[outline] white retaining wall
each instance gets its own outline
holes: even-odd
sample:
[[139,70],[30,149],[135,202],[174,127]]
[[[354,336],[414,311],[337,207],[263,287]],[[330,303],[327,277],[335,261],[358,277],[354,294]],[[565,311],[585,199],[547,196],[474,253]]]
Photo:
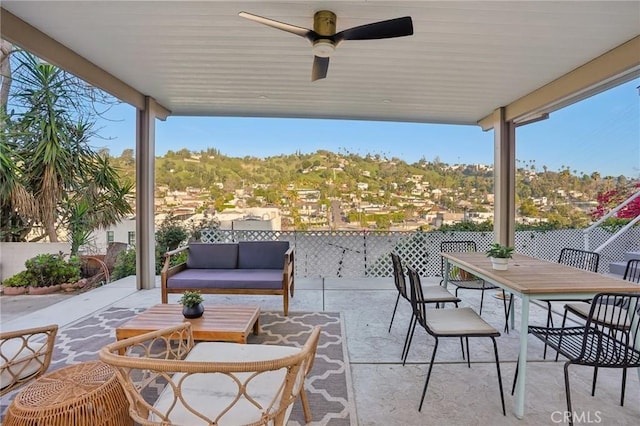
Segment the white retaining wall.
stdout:
[[25,266],[25,261],[40,254],[47,253],[55,254],[62,252],[68,255],[70,252],[70,244],[66,242],[58,243],[39,243],[17,242],[0,242],[0,282],[26,269]]

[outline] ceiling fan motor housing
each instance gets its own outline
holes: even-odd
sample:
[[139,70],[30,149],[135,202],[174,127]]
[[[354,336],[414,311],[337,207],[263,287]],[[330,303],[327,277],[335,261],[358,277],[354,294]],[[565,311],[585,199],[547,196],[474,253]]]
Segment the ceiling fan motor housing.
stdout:
[[[337,18],[334,12],[324,10],[315,12],[314,17],[314,31],[320,36],[324,36],[331,37],[335,35]],[[313,42],[313,52],[315,56],[322,57],[329,57],[335,50],[335,44],[333,40],[329,38],[319,38]]]

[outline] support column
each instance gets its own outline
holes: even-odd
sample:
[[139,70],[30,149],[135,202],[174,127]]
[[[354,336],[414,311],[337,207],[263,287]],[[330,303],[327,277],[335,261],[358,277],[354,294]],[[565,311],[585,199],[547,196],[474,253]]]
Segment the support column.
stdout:
[[515,124],[511,121],[505,121],[505,108],[500,108],[494,112],[494,219],[494,227],[495,241],[504,245],[513,246],[515,242],[515,181],[516,177],[515,158]]
[[155,237],[154,214],[155,154],[155,116],[153,99],[147,96],[144,103],[144,109],[137,109],[136,138],[136,232],[137,289],[151,289],[155,287]]

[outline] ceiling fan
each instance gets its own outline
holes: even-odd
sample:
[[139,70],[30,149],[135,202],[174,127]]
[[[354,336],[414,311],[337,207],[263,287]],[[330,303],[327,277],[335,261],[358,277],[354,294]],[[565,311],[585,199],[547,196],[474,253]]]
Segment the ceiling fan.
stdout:
[[344,40],[367,40],[391,38],[413,35],[412,17],[403,17],[362,25],[335,33],[337,17],[332,11],[322,10],[314,13],[314,26],[313,30],[277,21],[245,12],[240,12],[239,16],[274,28],[294,34],[307,39],[311,42],[314,59],[312,70],[312,81],[326,78],[330,57],[340,42]]

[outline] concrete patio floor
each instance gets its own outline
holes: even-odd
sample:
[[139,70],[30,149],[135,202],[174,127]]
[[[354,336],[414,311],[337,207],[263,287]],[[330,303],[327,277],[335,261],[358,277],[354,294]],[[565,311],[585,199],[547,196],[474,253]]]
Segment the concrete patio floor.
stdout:
[[[406,366],[402,365],[400,356],[410,316],[410,305],[401,300],[391,332],[388,327],[397,293],[391,278],[355,279],[337,278],[297,279],[295,296],[290,302],[290,311],[320,311],[343,312],[358,425],[544,425],[563,424],[565,401],[562,362],[542,361],[542,343],[529,337],[526,414],[524,419],[518,420],[513,413],[514,398],[510,393],[518,350],[519,335],[515,330],[501,336],[498,344],[507,412],[506,418],[501,412],[497,377],[490,339],[471,339],[471,369],[462,359],[457,339],[445,339],[441,342],[422,411],[418,412],[419,399],[423,388],[434,340],[418,327]],[[160,288],[140,291],[135,289],[135,277],[130,277],[72,297],[51,298],[52,304],[26,296],[21,299],[0,296],[3,331],[56,323],[63,326],[107,307],[148,307],[160,302]],[[595,398],[590,396],[592,368],[573,366],[570,370],[574,409],[579,417],[575,424],[636,425],[640,416],[640,384],[635,370],[628,374],[625,407],[620,406],[621,371],[601,369]],[[205,304],[259,304],[262,310],[282,310],[281,298],[272,296],[212,296],[205,296]],[[501,331],[504,324],[503,301],[491,297],[496,291],[489,291],[484,300],[483,317]],[[480,291],[460,291],[463,305],[479,308]],[[531,310],[531,323],[545,324],[546,310],[533,306]],[[438,278],[423,279],[423,284],[438,284]],[[180,295],[170,295],[170,302],[175,303]]]

